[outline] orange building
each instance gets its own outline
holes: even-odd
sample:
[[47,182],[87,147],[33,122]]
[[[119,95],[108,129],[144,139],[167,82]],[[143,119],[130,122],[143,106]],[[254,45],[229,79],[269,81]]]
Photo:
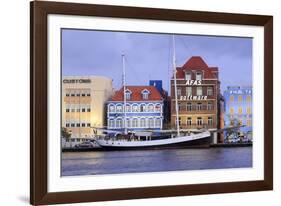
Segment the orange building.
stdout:
[[[179,116],[179,122],[180,128],[195,131],[204,128],[215,131],[222,126],[221,116],[222,110],[221,106],[223,99],[220,90],[219,72],[217,67],[209,67],[201,57],[193,56],[181,67],[177,67],[176,74],[177,92]],[[171,82],[171,123],[172,127],[176,128],[176,121],[175,98],[174,80],[172,77]],[[219,141],[215,132],[214,143]]]

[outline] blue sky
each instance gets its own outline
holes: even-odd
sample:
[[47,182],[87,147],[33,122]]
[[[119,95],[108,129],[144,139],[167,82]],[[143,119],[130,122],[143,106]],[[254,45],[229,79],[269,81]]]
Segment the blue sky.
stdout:
[[[114,87],[118,90],[122,85],[122,60],[121,55],[123,51],[126,56],[127,85],[147,85],[150,78],[163,80],[163,87],[170,92],[169,83],[172,73],[172,36],[168,34],[136,33],[130,32],[116,32],[85,30],[78,30],[64,29],[62,32],[62,75],[100,75],[112,78]],[[219,71],[222,93],[227,86],[234,85],[251,86],[252,82],[252,39],[248,38],[188,35],[175,35],[176,43],[176,50],[177,66],[181,66],[192,56],[201,56],[208,65],[212,67],[218,67]]]

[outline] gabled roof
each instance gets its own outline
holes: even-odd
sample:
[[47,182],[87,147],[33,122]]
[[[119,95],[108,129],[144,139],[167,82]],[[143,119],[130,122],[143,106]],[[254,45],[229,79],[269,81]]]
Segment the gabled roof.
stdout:
[[[126,86],[126,89],[130,90],[132,92],[131,95],[131,99],[126,101],[159,101],[163,100],[163,99],[159,91],[153,86]],[[108,100],[111,101],[124,101],[123,86],[122,88],[115,92],[115,94]],[[143,99],[142,96],[142,91],[144,90],[148,90],[149,92],[148,99]]]
[[211,79],[215,79],[218,77],[215,75],[218,71],[218,68],[216,67],[209,67],[202,58],[203,57],[197,56],[193,56],[181,67],[177,67],[177,78],[184,78],[185,76],[185,72],[191,71],[194,70],[203,71],[204,76],[203,78]]

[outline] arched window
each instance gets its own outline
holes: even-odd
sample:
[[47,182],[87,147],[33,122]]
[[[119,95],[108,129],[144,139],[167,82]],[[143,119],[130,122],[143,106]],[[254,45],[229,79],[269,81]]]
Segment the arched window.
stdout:
[[141,104],[140,107],[140,112],[146,112],[146,105],[145,104]]
[[154,105],[152,104],[148,104],[148,112],[154,112]]
[[121,104],[117,104],[116,107],[116,112],[123,112],[123,106]]
[[115,105],[113,104],[109,104],[108,107],[108,111],[111,112],[115,112]]
[[109,128],[114,128],[115,126],[115,124],[114,119],[109,119]]
[[139,109],[137,104],[133,104],[132,107],[132,112],[139,112]]
[[161,126],[161,119],[159,118],[158,117],[155,121],[155,127],[160,128]]
[[149,118],[149,122],[148,120],[149,124],[148,125],[149,127],[150,128],[154,128],[154,119],[153,118]]
[[116,128],[121,128],[122,126],[122,119],[117,119],[116,122]]
[[161,103],[160,105],[159,103],[155,105],[155,111],[157,112],[161,112]]
[[132,127],[134,128],[138,127],[138,119],[136,118],[134,118],[132,122]]
[[146,128],[146,119],[145,118],[141,118],[140,121],[140,127],[145,128]]

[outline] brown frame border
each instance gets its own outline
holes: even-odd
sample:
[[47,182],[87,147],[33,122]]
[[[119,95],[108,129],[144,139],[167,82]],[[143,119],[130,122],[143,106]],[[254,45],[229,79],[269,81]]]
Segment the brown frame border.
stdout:
[[[273,190],[273,17],[269,16],[225,13],[207,12],[161,9],[129,7],[83,4],[34,1],[30,5],[30,97],[30,203],[36,205],[48,204],[69,203],[116,200],[146,198],[177,196],[222,193],[252,191]],[[48,193],[47,188],[47,97],[47,14],[54,14],[77,15],[128,18],[179,21],[188,21],[197,22],[263,26],[264,28],[264,132],[264,180],[258,181],[235,182],[187,185],[164,186],[135,188],[113,189],[85,191]]]

